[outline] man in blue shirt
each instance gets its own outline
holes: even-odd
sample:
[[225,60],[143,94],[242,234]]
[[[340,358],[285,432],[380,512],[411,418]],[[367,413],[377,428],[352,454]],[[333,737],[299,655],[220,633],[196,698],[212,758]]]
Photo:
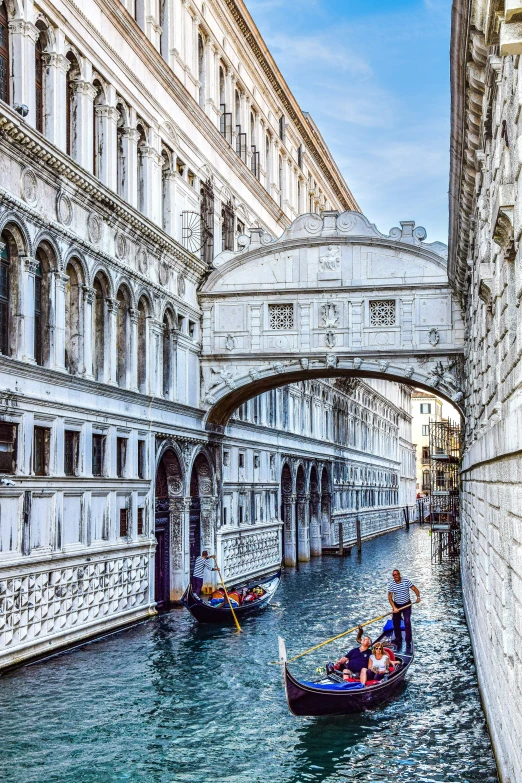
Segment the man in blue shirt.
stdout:
[[371,639],[367,636],[363,636],[360,646],[352,649],[344,656],[340,658],[336,665],[341,669],[346,680],[351,674],[355,676],[360,675],[360,680],[362,684],[366,684],[369,661],[371,653]]
[[388,598],[393,611],[393,618],[394,638],[393,642],[398,650],[402,648],[401,616],[404,621],[406,648],[406,653],[410,655],[412,648],[411,607],[410,590],[413,590],[417,598],[416,603],[420,602],[420,593],[417,587],[407,577],[402,577],[398,569],[395,569],[392,574],[393,579],[388,588]]

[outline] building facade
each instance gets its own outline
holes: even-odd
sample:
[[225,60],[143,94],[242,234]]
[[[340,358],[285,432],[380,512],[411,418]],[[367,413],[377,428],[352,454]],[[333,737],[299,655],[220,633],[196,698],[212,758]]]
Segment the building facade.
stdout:
[[521,561],[522,525],[520,495],[522,436],[520,354],[522,323],[520,306],[522,206],[520,194],[522,155],[520,129],[521,105],[522,3],[510,0],[493,3],[482,0],[458,0],[454,3],[452,45],[452,149],[450,191],[450,239],[449,272],[465,310],[467,335],[465,379],[466,432],[461,479],[462,569],[465,604],[474,646],[481,691],[503,783],[514,783],[522,778],[522,720],[519,707],[522,697],[521,656],[522,630]]
[[442,402],[435,396],[427,392],[416,390],[412,395],[412,439],[416,447],[416,494],[428,495],[430,490],[430,436],[429,423],[442,421]]
[[358,208],[311,118],[299,109],[242,2],[189,3],[173,0],[158,4],[145,1],[34,2],[0,2],[0,232],[0,628],[0,666],[12,665],[145,617],[181,596],[196,555],[205,547],[216,551],[228,581],[276,567],[283,555],[288,565],[306,559],[342,539],[353,542],[358,516],[365,537],[402,525],[402,506],[412,502],[405,484],[413,481],[409,393],[403,388],[375,381],[342,386],[326,381],[295,385],[266,393],[242,406],[221,438],[204,430],[200,390],[201,314],[197,291],[216,255],[239,249],[249,228],[277,235],[301,212]]

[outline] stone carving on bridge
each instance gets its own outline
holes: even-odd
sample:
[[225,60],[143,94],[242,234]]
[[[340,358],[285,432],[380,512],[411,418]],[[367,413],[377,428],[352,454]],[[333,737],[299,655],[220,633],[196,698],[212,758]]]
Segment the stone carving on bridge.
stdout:
[[339,309],[338,305],[330,301],[320,306],[322,307],[320,309],[322,321],[322,327],[329,329],[331,329],[339,324]]
[[336,335],[332,330],[328,330],[326,333],[325,337],[325,341],[328,348],[334,348],[336,344]]

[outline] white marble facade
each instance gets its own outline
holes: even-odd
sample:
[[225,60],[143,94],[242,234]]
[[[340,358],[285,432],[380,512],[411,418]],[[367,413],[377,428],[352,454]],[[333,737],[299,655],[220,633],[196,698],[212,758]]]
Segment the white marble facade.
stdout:
[[215,548],[229,579],[270,569],[283,555],[288,563],[311,557],[337,541],[339,520],[347,543],[353,539],[353,510],[357,508],[365,536],[402,524],[398,510],[412,501],[407,486],[410,423],[408,394],[400,387],[374,381],[339,387],[330,380],[308,381],[265,393],[244,405],[222,435],[205,430],[201,387],[202,317],[198,291],[215,255],[244,246],[243,234],[251,228],[277,236],[303,211],[357,210],[356,203],[327,150],[283,82],[274,61],[256,45],[260,41],[243,4],[213,2],[89,0],[83,3],[10,0],[0,4],[3,49],[0,45],[0,474],[6,478],[0,488],[0,668],[149,616],[159,604],[178,599],[187,581],[195,548]]

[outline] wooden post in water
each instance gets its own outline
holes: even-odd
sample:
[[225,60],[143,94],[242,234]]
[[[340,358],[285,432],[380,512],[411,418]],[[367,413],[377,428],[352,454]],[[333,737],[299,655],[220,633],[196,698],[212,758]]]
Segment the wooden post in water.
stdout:
[[359,517],[357,515],[356,522],[356,527],[357,545],[357,549],[360,554],[362,550],[361,526],[361,522]]
[[339,556],[342,557],[344,556],[344,549],[343,532],[343,528],[342,521],[338,523],[339,546]]
[[410,526],[409,509],[408,505],[407,506],[403,508],[404,517],[405,521],[405,526],[406,530],[409,530]]

